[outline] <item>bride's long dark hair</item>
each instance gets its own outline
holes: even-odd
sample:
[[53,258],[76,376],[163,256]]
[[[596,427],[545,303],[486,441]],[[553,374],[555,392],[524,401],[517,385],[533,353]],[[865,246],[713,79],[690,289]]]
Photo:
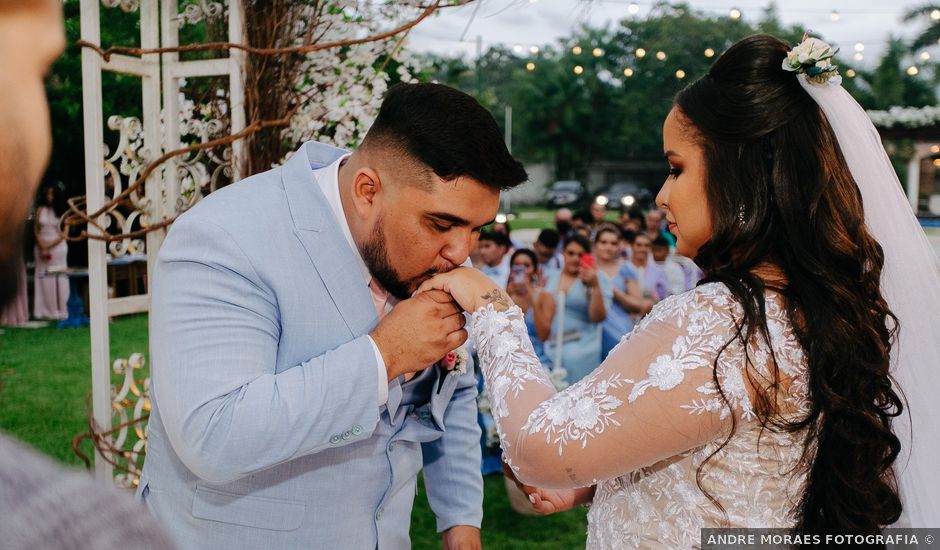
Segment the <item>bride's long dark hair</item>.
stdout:
[[[792,73],[780,67],[790,48],[785,42],[768,35],[755,35],[736,43],[717,60],[708,74],[678,93],[675,103],[681,119],[703,149],[706,167],[706,193],[712,217],[713,234],[694,259],[706,274],[703,282],[717,281],[726,285],[743,307],[744,317],[738,337],[748,341],[753,337],[769,339],[764,308],[764,291],[770,287],[783,295],[791,323],[807,358],[809,415],[796,421],[783,420],[777,409],[781,380],[774,358],[770,385],[753,372],[747,373],[758,392],[754,405],[763,429],[795,431],[807,429],[803,463],[808,481],[795,513],[801,532],[829,527],[873,532],[897,520],[902,509],[892,468],[901,446],[891,427],[892,420],[903,407],[889,377],[889,358],[897,323],[881,293],[879,281],[884,261],[882,248],[866,229],[861,196],[826,118]],[[755,270],[767,265],[780,268],[784,282],[776,285],[757,276]]]

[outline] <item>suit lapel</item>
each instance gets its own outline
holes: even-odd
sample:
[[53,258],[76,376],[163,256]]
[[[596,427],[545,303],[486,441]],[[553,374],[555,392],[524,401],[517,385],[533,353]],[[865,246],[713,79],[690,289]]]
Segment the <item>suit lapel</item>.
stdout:
[[295,226],[295,234],[302,244],[335,305],[353,336],[365,335],[377,323],[377,317],[368,288],[360,276],[360,270],[355,256],[342,232],[334,215],[311,170],[330,164],[346,152],[342,150],[308,141],[282,167],[282,181],[287,197],[289,209]]

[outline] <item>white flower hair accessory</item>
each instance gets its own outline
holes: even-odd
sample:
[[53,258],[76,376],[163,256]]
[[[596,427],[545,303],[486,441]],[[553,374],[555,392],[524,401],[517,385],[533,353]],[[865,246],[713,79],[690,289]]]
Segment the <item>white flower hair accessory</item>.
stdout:
[[841,77],[838,72],[837,66],[831,63],[831,58],[839,51],[838,47],[834,49],[823,41],[805,34],[801,43],[792,49],[782,63],[782,68],[787,71],[806,74],[807,81],[816,84],[822,84],[841,85]]

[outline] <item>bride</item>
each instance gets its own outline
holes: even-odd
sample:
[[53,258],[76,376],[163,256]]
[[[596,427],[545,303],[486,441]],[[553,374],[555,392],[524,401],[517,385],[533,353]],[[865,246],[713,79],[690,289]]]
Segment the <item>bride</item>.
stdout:
[[[823,528],[875,532],[899,519],[904,504],[914,526],[938,525],[937,473],[929,461],[937,441],[915,440],[915,452],[909,454],[908,417],[894,421],[909,403],[917,430],[930,390],[906,383],[938,366],[938,333],[929,304],[940,304],[937,262],[899,187],[878,137],[863,111],[842,88],[829,46],[811,37],[793,50],[776,38],[758,34],[736,43],[716,61],[708,74],[679,93],[662,131],[669,175],[657,197],[681,254],[695,259],[706,275],[695,289],[663,301],[582,381],[557,394],[532,351],[521,311],[481,273],[464,267],[428,280],[420,290],[444,289],[473,317],[472,329],[506,460],[539,511],[548,513],[590,503],[588,548],[697,546],[702,527],[786,527],[802,532]],[[889,376],[889,367],[905,391],[903,397]],[[903,470],[899,491],[894,469]]]

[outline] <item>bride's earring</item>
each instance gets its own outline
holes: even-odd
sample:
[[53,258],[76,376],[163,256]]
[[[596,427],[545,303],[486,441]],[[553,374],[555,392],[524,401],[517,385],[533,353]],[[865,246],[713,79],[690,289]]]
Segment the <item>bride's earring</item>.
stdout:
[[744,205],[740,205],[738,210],[737,217],[737,222],[739,226],[743,226],[745,221],[745,209]]

